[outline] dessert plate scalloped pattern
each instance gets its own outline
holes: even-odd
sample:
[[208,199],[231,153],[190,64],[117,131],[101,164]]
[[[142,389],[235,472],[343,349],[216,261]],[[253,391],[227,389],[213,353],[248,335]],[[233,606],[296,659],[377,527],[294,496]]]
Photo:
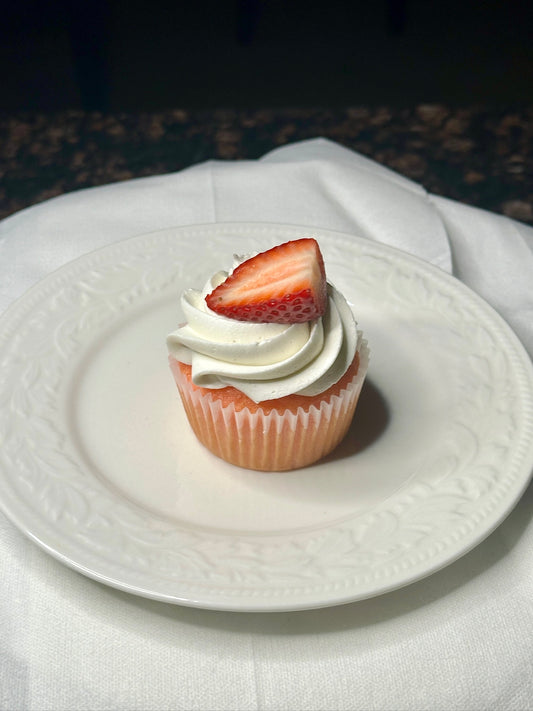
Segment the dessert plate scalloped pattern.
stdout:
[[[15,525],[52,555],[83,574],[128,592],[172,603],[226,610],[294,610],[338,604],[371,597],[413,582],[452,562],[484,539],[512,509],[530,480],[533,464],[533,381],[531,361],[509,327],[487,304],[452,277],[408,255],[353,236],[301,227],[263,224],[222,224],[177,228],[130,239],[77,259],[35,286],[0,318],[0,505]],[[187,286],[201,286],[210,273],[230,263],[233,252],[244,254],[301,236],[315,236],[322,246],[329,278],[349,300],[371,349],[370,369],[356,417],[347,439],[334,454],[311,468],[283,474],[248,472],[219,461],[197,443],[187,425],[166,363],[165,335],[180,322],[178,293]]]

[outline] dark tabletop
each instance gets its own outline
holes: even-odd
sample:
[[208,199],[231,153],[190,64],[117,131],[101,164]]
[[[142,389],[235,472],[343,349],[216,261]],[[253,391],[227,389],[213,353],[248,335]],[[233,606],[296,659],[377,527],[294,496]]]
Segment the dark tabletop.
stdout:
[[327,109],[224,110],[202,111],[173,110],[140,114],[69,111],[54,114],[26,113],[0,114],[0,219],[19,210],[65,192],[137,177],[173,172],[209,159],[234,160],[255,159],[277,146],[319,136],[326,137],[377,161],[422,184],[428,191],[509,216],[533,225],[533,107],[511,109],[474,107],[454,108],[441,105],[420,105],[412,109],[367,108]]

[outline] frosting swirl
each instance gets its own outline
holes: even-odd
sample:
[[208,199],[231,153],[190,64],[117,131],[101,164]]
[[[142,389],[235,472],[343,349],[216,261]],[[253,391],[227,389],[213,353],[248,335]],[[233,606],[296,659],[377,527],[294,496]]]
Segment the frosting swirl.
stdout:
[[203,290],[186,289],[181,296],[181,306],[187,323],[167,336],[167,344],[170,355],[192,366],[192,380],[198,386],[214,389],[233,386],[256,402],[278,398],[293,394],[313,396],[325,391],[342,377],[354,358],[358,338],[355,320],[350,308],[342,295],[328,282],[328,306],[322,318],[304,323],[288,324],[244,322],[222,316],[209,309],[204,298],[229,275],[225,272],[218,272],[208,281]]

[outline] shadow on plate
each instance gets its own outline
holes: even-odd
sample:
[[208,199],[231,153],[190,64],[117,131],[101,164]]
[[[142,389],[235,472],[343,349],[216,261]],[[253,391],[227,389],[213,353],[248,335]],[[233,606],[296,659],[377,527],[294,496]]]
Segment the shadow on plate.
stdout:
[[346,436],[340,444],[325,460],[332,461],[349,457],[359,453],[373,445],[385,433],[390,421],[390,412],[384,397],[377,387],[368,378],[364,383],[354,417]]

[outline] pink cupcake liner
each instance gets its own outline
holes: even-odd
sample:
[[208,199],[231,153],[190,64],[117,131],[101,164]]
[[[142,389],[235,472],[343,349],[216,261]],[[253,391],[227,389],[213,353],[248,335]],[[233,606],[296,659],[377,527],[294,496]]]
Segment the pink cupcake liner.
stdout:
[[369,353],[366,342],[362,341],[359,351],[359,367],[354,377],[340,393],[320,400],[319,396],[312,398],[313,402],[307,410],[299,406],[297,412],[273,410],[267,414],[260,408],[253,413],[247,408],[237,410],[232,402],[225,405],[207,389],[194,387],[179,367],[176,361],[171,358],[171,367],[189,422],[199,441],[218,457],[237,466],[262,471],[280,471],[305,467],[326,456],[339,444],[346,434],[352,420],[368,367]]

